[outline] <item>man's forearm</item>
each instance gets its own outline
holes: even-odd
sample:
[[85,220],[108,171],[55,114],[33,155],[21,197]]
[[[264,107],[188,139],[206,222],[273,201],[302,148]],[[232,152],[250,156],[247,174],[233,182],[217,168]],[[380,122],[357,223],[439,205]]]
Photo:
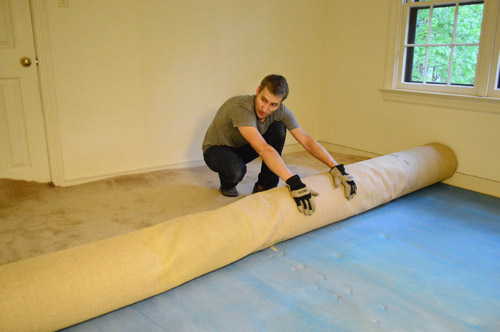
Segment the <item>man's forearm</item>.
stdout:
[[331,155],[331,154],[327,152],[325,148],[321,145],[313,138],[311,137],[308,142],[309,143],[305,146],[304,146],[308,153],[309,153],[317,159],[322,162],[326,165],[331,169],[333,167],[337,165],[337,163]]
[[284,181],[288,180],[293,174],[291,172],[288,168],[279,154],[273,147],[269,145],[269,146],[259,152],[259,155],[270,170],[277,175]]

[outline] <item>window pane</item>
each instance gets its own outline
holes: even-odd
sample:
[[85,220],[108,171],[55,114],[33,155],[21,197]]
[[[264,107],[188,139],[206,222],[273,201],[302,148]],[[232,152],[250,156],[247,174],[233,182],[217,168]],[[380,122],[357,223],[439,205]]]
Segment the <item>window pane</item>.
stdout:
[[430,43],[433,44],[448,44],[452,43],[455,12],[455,5],[451,6],[447,5],[449,6],[434,7],[432,14],[431,34]]
[[428,30],[430,7],[414,7],[410,8],[409,19],[409,29],[407,39],[407,44],[426,44],[427,42]]
[[423,81],[423,76],[425,64],[426,47],[408,47],[407,52],[407,67],[405,73],[405,82],[409,82],[422,83]]
[[474,84],[478,51],[478,46],[457,46],[454,50],[453,58],[452,71],[451,84],[460,85],[468,85],[473,86]]
[[447,46],[438,46],[436,47],[429,47],[429,55],[427,71],[426,75],[426,79],[427,83],[431,83],[446,84],[448,77],[450,55],[451,47]]
[[459,8],[457,20],[456,43],[479,43],[480,39],[481,25],[482,23],[483,5],[482,3],[480,4],[475,4],[461,5]]
[[415,40],[415,44],[426,44],[427,42],[427,35],[429,31],[429,16],[431,11],[430,8],[423,8],[418,10],[417,20],[416,33]]

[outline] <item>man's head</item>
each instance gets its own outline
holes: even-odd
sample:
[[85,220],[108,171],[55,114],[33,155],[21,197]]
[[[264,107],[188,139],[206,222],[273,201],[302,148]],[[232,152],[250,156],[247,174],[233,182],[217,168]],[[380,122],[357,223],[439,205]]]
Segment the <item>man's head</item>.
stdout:
[[267,76],[262,80],[258,89],[262,90],[267,87],[269,92],[276,96],[281,98],[282,103],[287,97],[289,93],[289,88],[286,79],[282,76],[273,74]]
[[261,85],[257,88],[255,102],[255,109],[257,116],[261,122],[264,122],[266,117],[276,111],[282,102],[288,95],[288,85],[285,78],[283,76],[275,75],[269,75],[262,80]]

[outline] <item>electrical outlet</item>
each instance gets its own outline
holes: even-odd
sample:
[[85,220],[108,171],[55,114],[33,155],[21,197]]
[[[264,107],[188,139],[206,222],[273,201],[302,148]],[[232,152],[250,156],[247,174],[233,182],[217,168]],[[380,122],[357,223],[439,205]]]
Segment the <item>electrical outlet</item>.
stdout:
[[69,1],[71,0],[58,0],[58,6],[64,8],[69,8],[70,6]]

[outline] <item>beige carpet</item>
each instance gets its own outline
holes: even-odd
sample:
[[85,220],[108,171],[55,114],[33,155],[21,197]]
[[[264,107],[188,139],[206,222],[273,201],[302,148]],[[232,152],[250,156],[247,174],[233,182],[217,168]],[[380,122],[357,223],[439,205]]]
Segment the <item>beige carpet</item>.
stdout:
[[[212,172],[205,166],[182,169],[174,169],[119,177],[71,187],[55,187],[50,185],[30,182],[0,179],[0,264],[11,262],[137,230],[183,215],[218,208],[250,194],[260,169],[260,159],[248,164],[248,173],[238,187],[240,194],[239,198],[230,198],[220,195],[218,191],[219,183],[217,174]],[[285,154],[284,159],[291,171],[305,177],[328,170],[325,166],[304,152]],[[347,164],[368,159],[364,157],[332,153],[337,162]]]

